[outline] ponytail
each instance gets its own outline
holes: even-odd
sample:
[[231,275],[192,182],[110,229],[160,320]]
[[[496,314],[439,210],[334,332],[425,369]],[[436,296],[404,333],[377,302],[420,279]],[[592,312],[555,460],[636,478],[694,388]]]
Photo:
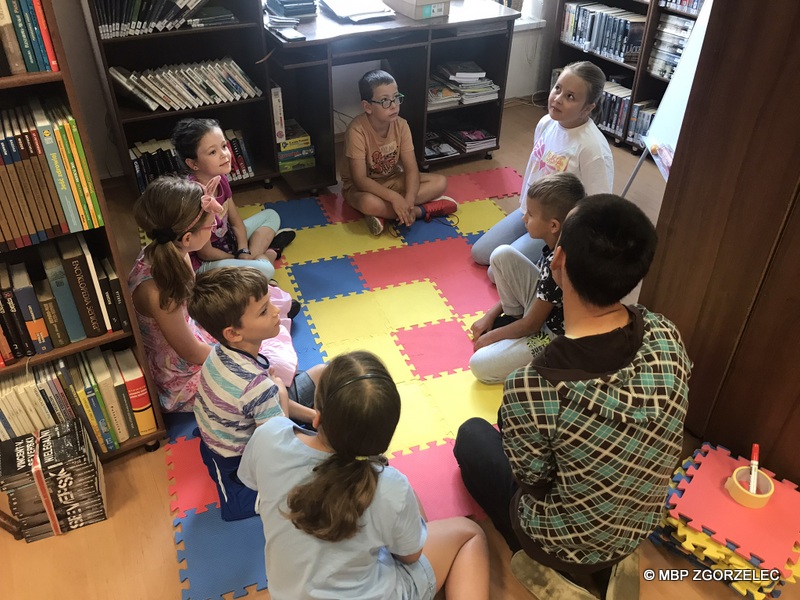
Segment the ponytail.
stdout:
[[332,360],[323,373],[317,386],[315,405],[320,415],[320,436],[334,453],[314,469],[310,479],[291,490],[287,499],[288,512],[283,514],[299,529],[322,540],[335,542],[350,538],[357,534],[361,517],[374,499],[380,474],[388,462],[383,454],[388,447],[400,417],[400,398],[397,389],[386,368],[376,356],[368,352],[360,351],[338,356]]
[[202,189],[195,182],[173,176],[162,176],[150,183],[145,191],[134,204],[134,217],[139,227],[153,240],[145,249],[144,254],[152,269],[152,277],[159,291],[159,306],[164,310],[171,310],[185,303],[190,296],[194,281],[194,273],[175,243],[188,232],[194,232],[202,226],[203,219],[196,220],[201,208]]

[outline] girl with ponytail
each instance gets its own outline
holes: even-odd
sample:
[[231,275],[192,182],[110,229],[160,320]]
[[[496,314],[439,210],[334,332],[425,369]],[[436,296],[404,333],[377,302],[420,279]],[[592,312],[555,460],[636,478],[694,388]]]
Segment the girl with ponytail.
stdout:
[[259,492],[259,510],[266,540],[265,555],[269,587],[272,600],[339,599],[431,599],[442,586],[450,598],[485,600],[489,597],[488,551],[482,529],[466,518],[447,519],[426,524],[415,495],[406,477],[388,464],[385,455],[400,417],[400,394],[384,365],[371,353],[360,351],[335,357],[324,371],[316,388],[314,425],[317,434],[297,427],[285,417],[276,417],[257,428],[246,448],[238,472],[241,482]]
[[[215,216],[225,211],[215,198],[216,180],[204,186],[192,181],[173,176],[163,176],[151,182],[135,204],[133,211],[136,222],[152,241],[140,253],[128,277],[128,282],[150,370],[156,383],[162,408],[166,411],[191,411],[202,365],[216,340],[189,317],[186,308],[194,283],[194,274],[188,254],[208,243]],[[284,381],[290,382],[295,374],[297,359],[287,328],[292,323],[283,318],[280,335],[264,342],[262,348]],[[281,308],[281,316],[285,318],[290,306],[290,300]]]

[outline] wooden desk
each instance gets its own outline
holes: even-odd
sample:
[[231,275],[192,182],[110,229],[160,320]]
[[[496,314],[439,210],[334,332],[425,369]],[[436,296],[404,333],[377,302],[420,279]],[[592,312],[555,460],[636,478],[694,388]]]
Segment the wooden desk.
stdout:
[[[484,0],[451,0],[450,16],[416,21],[397,13],[394,19],[357,25],[338,23],[320,8],[315,19],[300,24],[296,29],[306,36],[305,41],[287,42],[267,30],[267,44],[272,52],[269,61],[270,77],[282,87],[285,118],[296,119],[310,135],[316,151],[316,167],[283,174],[284,178],[295,191],[311,190],[335,184],[336,174],[332,104],[332,67],[341,65],[381,59],[383,68],[393,74],[405,98],[400,114],[409,122],[418,160],[423,170],[436,163],[464,158],[464,153],[453,157],[424,160],[425,132],[441,127],[449,121],[468,126],[483,128],[499,137],[501,124],[514,20],[520,16],[518,12]],[[471,105],[459,105],[434,112],[427,111],[427,82],[430,72],[440,63],[455,60],[471,60],[477,62],[501,89],[498,99]],[[495,147],[478,153],[488,155]]]

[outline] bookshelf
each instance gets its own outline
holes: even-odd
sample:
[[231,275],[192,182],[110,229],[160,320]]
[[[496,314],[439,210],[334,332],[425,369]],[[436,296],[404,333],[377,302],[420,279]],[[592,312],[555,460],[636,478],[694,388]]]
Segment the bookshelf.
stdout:
[[[269,79],[263,30],[263,14],[260,0],[219,0],[214,3],[231,11],[239,23],[192,28],[184,24],[181,28],[105,39],[100,30],[101,17],[98,13],[98,0],[88,0],[92,22],[86,24],[96,39],[110,99],[110,109],[120,160],[130,187],[138,193],[136,175],[128,150],[138,142],[168,139],[176,121],[189,117],[218,119],[223,129],[242,130],[253,168],[253,177],[229,181],[233,187],[258,181],[267,182],[278,175],[276,150],[272,128],[271,103],[269,97]],[[162,107],[152,111],[142,107],[121,93],[113,83],[109,67],[121,67],[129,71],[139,72],[164,66],[217,60],[230,56],[263,93],[258,97],[169,111]]]
[[[61,98],[73,117],[85,158],[85,172],[91,177],[100,218],[92,227],[45,227],[46,245],[70,241],[82,236],[95,259],[107,258],[120,279],[121,299],[129,317],[135,315],[133,305],[125,283],[126,273],[119,272],[120,261],[114,235],[106,218],[108,211],[88,135],[83,127],[83,118],[57,26],[52,0],[42,0],[42,6],[60,71],[36,72],[0,77],[0,108],[7,111],[26,106],[33,96],[45,102],[53,98]],[[101,455],[103,461],[140,447],[156,448],[166,432],[159,409],[156,390],[147,370],[138,329],[134,325],[130,331],[118,330],[72,342],[49,351],[19,358],[13,363],[0,367],[0,380],[7,381],[10,377],[24,373],[35,367],[96,348],[107,350],[131,349],[142,368],[153,408],[157,431],[132,438],[120,444],[118,449]],[[43,279],[45,273],[40,252],[43,241],[32,240],[28,243],[11,242],[9,237],[4,236],[0,261],[9,265],[23,263],[32,280]],[[44,220],[45,212],[42,196],[44,187],[40,187],[38,198],[22,196],[18,188],[16,196],[33,210],[35,206]],[[53,214],[57,214],[55,188],[51,188],[51,199]],[[36,175],[36,167],[24,165],[27,170],[18,172]],[[14,217],[4,205],[4,222]],[[40,173],[46,178],[51,176],[43,162]],[[18,162],[14,168],[21,168]],[[31,186],[36,184],[29,179]]]
[[[627,130],[632,116],[634,103],[654,100],[656,105],[660,102],[670,81],[669,76],[657,73],[649,67],[651,56],[655,54],[659,24],[667,16],[677,17],[694,22],[702,4],[701,0],[697,9],[689,8],[693,1],[669,0],[603,0],[602,4],[613,9],[621,9],[642,17],[644,21],[641,49],[638,59],[626,61],[610,57],[592,49],[590,44],[578,44],[571,40],[565,26],[569,19],[567,4],[574,4],[577,0],[557,0],[556,20],[557,30],[552,56],[551,68],[560,68],[571,62],[585,60],[591,61],[603,70],[607,78],[618,77],[626,81],[623,85],[630,88],[630,101],[624,108],[624,112],[620,114]],[[600,129],[617,144],[630,146],[633,152],[640,152],[642,148],[639,144],[626,140],[627,136],[604,130]]]

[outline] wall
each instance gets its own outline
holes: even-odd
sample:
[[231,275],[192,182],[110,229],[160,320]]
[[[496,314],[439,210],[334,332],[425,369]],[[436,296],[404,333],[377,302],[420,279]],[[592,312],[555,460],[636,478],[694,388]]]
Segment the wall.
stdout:
[[[88,0],[59,0],[54,3],[56,16],[83,113],[87,122],[83,124],[99,162],[98,167],[103,178],[121,176],[122,171],[110,124],[111,119],[105,81],[101,76],[99,52],[96,41],[88,32],[89,13]],[[552,27],[544,25],[554,22],[554,1],[542,6],[542,0],[526,0],[522,11],[525,18],[517,20],[512,44],[506,98],[524,98],[529,100],[533,92],[547,88],[549,84],[549,65],[553,34]],[[357,81],[364,72],[372,68],[379,68],[380,64],[376,62],[335,67],[333,73],[333,108],[345,115],[355,115],[361,111],[357,90]],[[335,132],[343,132],[346,126],[344,117],[334,119]]]

